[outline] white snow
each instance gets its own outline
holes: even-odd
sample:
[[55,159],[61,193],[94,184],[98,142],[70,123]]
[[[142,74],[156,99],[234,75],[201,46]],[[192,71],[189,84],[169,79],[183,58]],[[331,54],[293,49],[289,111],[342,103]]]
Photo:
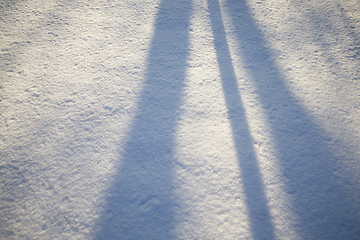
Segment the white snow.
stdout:
[[360,5],[358,0],[318,0],[314,1],[286,0],[167,0],[148,1],[128,0],[55,1],[3,0],[0,7],[0,239],[342,239],[360,239],[360,30]]

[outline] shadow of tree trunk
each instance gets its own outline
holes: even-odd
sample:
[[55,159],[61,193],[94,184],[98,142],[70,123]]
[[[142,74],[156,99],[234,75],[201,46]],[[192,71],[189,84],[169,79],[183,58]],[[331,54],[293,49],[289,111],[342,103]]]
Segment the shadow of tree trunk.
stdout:
[[111,187],[107,191],[107,195],[101,215],[94,230],[96,235],[95,239],[174,239],[173,231],[176,224],[174,209],[177,205],[176,197],[172,194],[174,186],[173,177],[173,165],[176,160],[173,153],[175,144],[174,134],[178,116],[177,112],[180,104],[185,74],[189,40],[189,19],[192,8],[190,0],[177,1],[173,0],[164,0],[160,3],[156,19],[154,33],[147,61],[147,70],[143,88],[137,108],[137,112],[132,124],[116,175]]

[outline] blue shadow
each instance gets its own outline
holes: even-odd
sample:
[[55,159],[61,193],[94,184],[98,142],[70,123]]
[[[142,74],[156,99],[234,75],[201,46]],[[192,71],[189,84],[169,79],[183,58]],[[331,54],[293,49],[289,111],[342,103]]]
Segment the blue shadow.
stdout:
[[238,42],[238,49],[245,63],[245,67],[254,85],[268,123],[271,128],[271,134],[274,145],[277,151],[276,159],[281,168],[282,180],[286,187],[286,191],[292,202],[292,210],[297,218],[296,222],[292,223],[301,239],[360,239],[358,207],[357,200],[351,197],[352,193],[346,190],[346,181],[338,179],[333,173],[342,168],[341,163],[344,159],[338,159],[334,153],[338,146],[334,146],[334,142],[329,134],[319,126],[315,122],[305,109],[291,92],[286,85],[286,80],[272,58],[271,51],[267,46],[265,39],[253,19],[252,14],[245,0],[227,0],[224,5],[230,16]]

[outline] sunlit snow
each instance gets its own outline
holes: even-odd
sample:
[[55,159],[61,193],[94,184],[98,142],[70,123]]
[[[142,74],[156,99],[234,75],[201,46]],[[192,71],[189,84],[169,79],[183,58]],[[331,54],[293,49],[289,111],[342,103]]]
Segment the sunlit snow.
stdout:
[[0,239],[7,239],[324,239],[360,239],[360,18],[360,3],[356,0],[343,1],[337,0],[308,1],[294,0],[128,0],[54,1],[4,0],[0,5]]

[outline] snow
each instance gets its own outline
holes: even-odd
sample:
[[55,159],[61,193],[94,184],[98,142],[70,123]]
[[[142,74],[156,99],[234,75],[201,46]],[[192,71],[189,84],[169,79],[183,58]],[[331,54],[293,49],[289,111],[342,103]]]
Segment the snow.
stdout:
[[289,0],[173,0],[143,1],[132,0],[50,1],[4,1],[0,3],[0,46],[1,50],[0,75],[0,239],[360,239],[360,88],[359,84],[360,32],[360,6],[358,1],[321,0],[311,1]]

